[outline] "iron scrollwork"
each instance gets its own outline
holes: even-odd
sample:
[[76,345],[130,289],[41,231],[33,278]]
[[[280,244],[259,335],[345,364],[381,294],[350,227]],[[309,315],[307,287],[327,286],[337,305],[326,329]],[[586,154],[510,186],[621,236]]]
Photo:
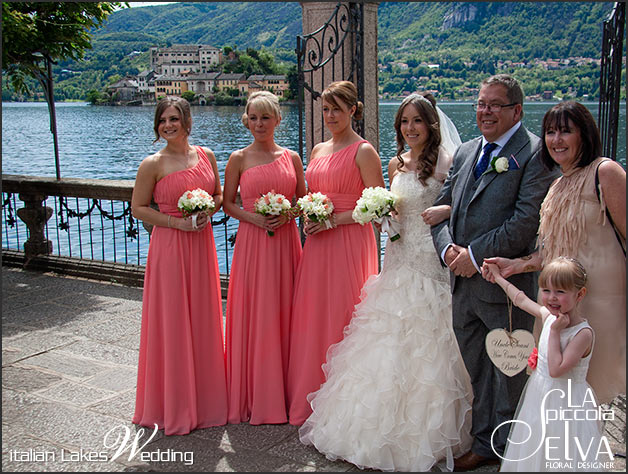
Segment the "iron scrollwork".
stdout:
[[621,90],[621,82],[625,15],[625,3],[617,1],[609,17],[603,24],[602,54],[600,68],[600,79],[599,124],[601,135],[604,155],[616,159],[617,147],[619,105]]
[[130,202],[125,202],[122,214],[116,215],[105,210],[101,205],[98,199],[92,199],[92,205],[85,211],[81,212],[70,208],[67,203],[67,198],[59,197],[60,210],[57,212],[60,217],[58,227],[62,230],[68,232],[70,227],[69,219],[64,219],[64,210],[68,218],[75,218],[82,219],[87,216],[92,214],[95,209],[99,211],[101,216],[112,221],[125,219],[125,232],[126,236],[132,240],[138,237],[138,232],[137,225],[132,215],[131,206]]
[[[299,155],[304,158],[303,115],[305,98],[303,93],[306,89],[311,95],[311,100],[316,102],[322,93],[313,88],[313,74],[318,71],[324,71],[324,67],[338,56],[341,62],[343,74],[345,73],[344,62],[344,48],[349,34],[353,36],[354,45],[348,76],[342,78],[355,83],[358,90],[358,100],[364,102],[363,57],[363,4],[359,2],[338,2],[328,21],[315,31],[306,35],[297,35],[297,70],[299,90],[298,98],[299,114]],[[363,122],[359,120],[356,124],[356,130],[359,134],[363,134]],[[309,74],[310,82],[306,80],[305,74]]]
[[[297,36],[298,47],[297,50],[300,78],[301,80],[304,73],[313,72],[320,69],[333,59],[343,45],[346,37],[351,31],[351,11],[349,5],[339,2],[336,7],[329,20],[317,30],[307,35],[301,35]],[[302,86],[310,92],[315,101],[320,96],[320,92],[316,91],[306,81],[300,80]]]

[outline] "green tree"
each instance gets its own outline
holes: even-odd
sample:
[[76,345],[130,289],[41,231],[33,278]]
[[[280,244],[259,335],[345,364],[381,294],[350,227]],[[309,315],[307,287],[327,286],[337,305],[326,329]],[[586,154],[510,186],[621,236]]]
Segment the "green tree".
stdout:
[[54,148],[56,177],[60,178],[59,156],[53,91],[52,64],[58,61],[70,59],[79,60],[83,58],[85,50],[91,47],[90,31],[103,25],[104,20],[122,3],[118,2],[79,3],[47,2],[2,2],[2,55],[3,71],[16,92],[30,93],[26,78],[35,77],[42,85],[50,114],[50,122]]
[[287,79],[289,83],[289,88],[284,95],[287,100],[297,100],[299,92],[298,83],[298,73],[296,65],[292,65],[289,69],[287,75]]
[[92,89],[87,94],[87,101],[93,105],[97,105],[103,101],[103,99],[100,92],[96,90]]
[[191,103],[194,101],[195,97],[195,93],[192,91],[188,91],[190,90],[186,91],[181,94],[181,97]]
[[2,2],[2,33],[3,49],[2,54],[3,70],[15,91],[29,94],[30,90],[24,78],[31,76],[42,82],[48,74],[46,61],[55,62],[68,59],[79,60],[84,57],[85,50],[91,48],[91,30],[102,26],[107,17],[117,8],[121,6],[121,2],[80,3],[76,2]]

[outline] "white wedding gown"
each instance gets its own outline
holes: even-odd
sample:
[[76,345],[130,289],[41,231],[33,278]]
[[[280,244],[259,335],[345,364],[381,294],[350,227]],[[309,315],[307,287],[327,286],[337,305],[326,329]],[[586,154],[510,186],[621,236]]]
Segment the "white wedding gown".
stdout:
[[433,246],[429,227],[421,219],[421,212],[432,205],[442,184],[433,178],[428,178],[428,186],[423,186],[414,172],[397,174],[390,189],[399,196],[398,215],[401,226],[401,238],[395,242],[388,241],[383,269],[379,275],[373,276],[366,282],[351,322],[345,329],[345,339],[329,348],[323,369],[327,379],[319,390],[307,396],[314,411],[299,430],[301,442],[313,445],[330,460],[343,459],[361,468],[373,468],[388,471],[429,471],[437,462],[441,470],[453,470],[453,459],[470,450],[472,388],[451,325],[451,298],[448,272],[441,265]]

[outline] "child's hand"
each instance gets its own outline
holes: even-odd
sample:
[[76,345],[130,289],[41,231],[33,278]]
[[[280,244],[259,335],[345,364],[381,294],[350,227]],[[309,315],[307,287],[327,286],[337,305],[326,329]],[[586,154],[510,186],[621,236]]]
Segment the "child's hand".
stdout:
[[499,267],[495,264],[484,262],[482,268],[482,275],[484,279],[492,283],[496,283],[496,277],[502,277]]
[[551,329],[555,330],[560,331],[565,328],[569,325],[570,319],[568,315],[567,314],[559,313],[555,320],[551,325]]

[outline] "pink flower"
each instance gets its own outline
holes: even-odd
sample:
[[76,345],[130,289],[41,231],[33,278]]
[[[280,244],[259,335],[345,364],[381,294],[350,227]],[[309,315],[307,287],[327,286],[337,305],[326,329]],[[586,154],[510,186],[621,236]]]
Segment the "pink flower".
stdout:
[[528,359],[528,366],[533,370],[536,368],[537,364],[538,356],[538,352],[536,346],[532,351]]

